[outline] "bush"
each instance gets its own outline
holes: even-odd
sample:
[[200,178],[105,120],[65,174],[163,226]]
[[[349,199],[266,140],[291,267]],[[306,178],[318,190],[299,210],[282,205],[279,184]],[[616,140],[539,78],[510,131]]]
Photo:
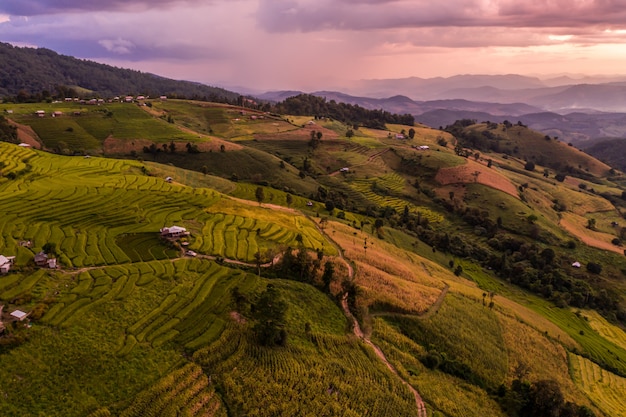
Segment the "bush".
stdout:
[[600,264],[593,262],[589,262],[586,267],[587,271],[591,272],[589,273],[600,274],[602,270],[602,266]]
[[530,171],[534,171],[535,167],[535,164],[531,161],[527,161],[524,167],[524,169]]

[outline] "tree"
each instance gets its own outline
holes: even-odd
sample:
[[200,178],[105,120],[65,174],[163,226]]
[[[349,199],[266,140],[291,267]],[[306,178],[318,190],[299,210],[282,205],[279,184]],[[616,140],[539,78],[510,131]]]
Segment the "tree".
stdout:
[[535,167],[535,164],[531,161],[527,161],[524,167],[524,169],[530,171],[534,171]]
[[286,203],[289,208],[292,203],[293,201],[293,196],[289,193],[287,193],[286,196]]
[[415,135],[416,132],[414,128],[410,128],[408,132],[408,135],[410,139],[412,139],[416,136]]
[[260,278],[261,274],[262,256],[259,250],[254,255],[255,261],[256,267],[257,265],[258,275]]
[[348,129],[345,135],[348,138],[352,138],[354,135],[354,131],[352,129]]
[[169,149],[172,154],[174,154],[176,151],[176,146],[174,142],[172,140],[169,145]]
[[602,271],[602,265],[598,263],[593,262],[589,262],[586,267],[587,271],[594,274],[600,274]]
[[56,254],[56,248],[57,246],[55,242],[48,242],[44,244],[42,248],[42,251],[47,254],[52,255]]
[[331,200],[327,200],[325,204],[325,207],[327,211],[328,211],[330,215],[332,215],[335,208],[335,205],[333,201]]
[[592,218],[591,218],[587,220],[587,225],[586,227],[591,230],[595,230],[596,223],[596,219]]
[[255,196],[260,205],[263,202],[265,198],[264,191],[262,187],[257,187],[255,191]]
[[205,165],[203,165],[202,168],[202,173],[205,175],[207,175],[208,171],[208,167]]
[[558,417],[560,410],[564,403],[564,397],[557,382],[553,380],[541,380],[532,384],[528,396],[528,402],[524,409],[525,413],[522,415],[537,417]]
[[334,278],[334,266],[332,262],[331,261],[327,261],[324,266],[324,271],[322,277],[322,281],[324,286],[323,288],[325,292],[330,294],[330,286]]
[[268,284],[264,292],[260,295],[259,299],[255,305],[255,309],[257,322],[254,328],[258,343],[264,346],[285,346],[287,342],[287,334],[285,328],[285,317],[288,306],[278,291],[272,284]]
[[323,133],[320,131],[319,130],[316,134],[316,137],[319,142],[322,139]]

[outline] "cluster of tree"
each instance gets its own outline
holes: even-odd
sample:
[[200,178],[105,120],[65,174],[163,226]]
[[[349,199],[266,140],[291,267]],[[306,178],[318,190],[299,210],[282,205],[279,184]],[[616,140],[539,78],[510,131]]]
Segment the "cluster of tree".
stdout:
[[531,383],[522,380],[518,378],[512,382],[510,387],[502,385],[498,391],[499,403],[508,416],[515,417],[521,416],[530,417],[595,417],[595,413],[586,406],[581,406],[565,400],[558,383],[552,379],[545,380],[541,380]]
[[[427,218],[418,213],[411,213],[406,206],[402,214],[390,207],[382,207],[375,210],[370,210],[368,214],[377,217],[375,224],[385,224],[403,230],[431,246],[436,250],[460,257],[470,258],[491,269],[502,278],[554,302],[557,306],[564,307],[568,306],[596,309],[612,320],[626,321],[626,312],[620,306],[620,297],[615,291],[597,286],[591,286],[588,282],[590,277],[571,274],[568,261],[561,263],[557,252],[550,247],[541,247],[538,242],[546,239],[536,225],[529,225],[529,232],[532,236],[532,241],[522,236],[516,237],[506,230],[500,218],[494,220],[490,218],[488,211],[454,204],[451,200],[439,198],[434,199],[473,228],[470,234],[460,229],[454,232],[433,230]],[[598,274],[602,269],[602,265],[590,261],[585,270],[592,274]],[[512,233],[521,233],[520,229]]]
[[8,97],[16,101],[44,101],[49,98],[78,97],[77,91],[66,86],[79,86],[90,91],[92,95],[107,97],[135,92],[151,96],[167,95],[172,98],[184,98],[236,103],[240,95],[230,91],[193,82],[172,80],[147,73],[128,69],[123,69],[86,60],[82,60],[58,54],[51,50],[43,48],[19,48],[6,43],[0,43],[0,95]]
[[0,141],[2,141],[16,144],[20,142],[18,140],[17,129],[14,125],[13,127],[4,116],[0,116]]
[[383,110],[369,110],[357,105],[338,103],[333,100],[327,102],[325,98],[307,94],[301,94],[296,96],[288,98],[282,102],[278,103],[273,107],[273,111],[281,114],[304,115],[311,115],[322,118],[322,117],[334,119],[355,127],[362,126],[374,128],[384,129],[387,123],[413,125],[415,121],[413,116],[409,114],[400,115],[391,113]]

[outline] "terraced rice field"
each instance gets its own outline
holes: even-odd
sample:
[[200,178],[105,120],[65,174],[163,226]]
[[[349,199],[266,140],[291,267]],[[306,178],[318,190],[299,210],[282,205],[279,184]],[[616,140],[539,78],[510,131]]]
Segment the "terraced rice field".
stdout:
[[[0,159],[5,165],[3,172],[14,172],[17,178],[0,178],[0,193],[3,203],[0,209],[0,251],[7,256],[18,255],[18,263],[25,264],[47,243],[56,243],[60,264],[67,268],[117,264],[175,257],[176,253],[157,240],[159,228],[177,224],[192,228],[196,240],[191,247],[203,253],[247,261],[253,261],[255,252],[281,245],[296,245],[296,235],[302,235],[305,247],[312,249],[324,247],[324,238],[309,221],[295,216],[277,215],[270,210],[249,209],[245,203],[235,203],[226,199],[216,191],[204,188],[193,188],[167,182],[163,179],[143,174],[142,163],[98,158],[64,157],[0,143]],[[24,241],[32,242],[30,251],[18,244]],[[193,230],[195,224],[203,225]]]
[[271,349],[253,344],[237,328],[228,328],[222,335],[220,339],[209,347],[195,352],[193,359],[205,369],[212,369],[216,379],[225,390],[225,401],[244,415],[268,416],[319,415],[342,415],[415,416],[415,401],[409,390],[385,368],[372,352],[362,347],[360,343],[345,336],[312,334],[308,344],[293,344],[281,349]]
[[406,182],[401,176],[394,172],[372,179],[357,179],[350,182],[350,186],[357,191],[361,193],[369,200],[382,207],[387,206],[394,208],[398,213],[402,213],[406,205],[411,213],[421,213],[423,218],[427,218],[431,222],[435,223],[443,221],[443,216],[425,207],[415,205],[393,195],[402,195]]
[[577,386],[581,388],[598,408],[608,416],[617,417],[622,417],[626,416],[626,409],[625,405],[626,397],[626,378],[620,377],[605,370],[589,360],[578,355],[573,354],[569,354],[570,370],[573,379]]
[[[217,338],[224,328],[225,323],[222,317],[229,302],[230,289],[237,285],[244,292],[257,285],[256,277],[240,271],[236,272],[212,262],[196,260],[181,260],[174,262],[162,261],[111,267],[84,271],[78,274],[75,281],[76,285],[55,303],[42,318],[43,322],[54,326],[67,327],[84,318],[88,312],[103,304],[127,299],[132,293],[160,279],[179,276],[182,281],[162,297],[152,310],[144,314],[125,330],[125,337],[118,350],[117,355],[125,356],[138,344],[148,343],[156,347],[172,341],[191,349],[206,345]],[[25,284],[21,284],[1,294],[3,298],[8,295],[19,295],[30,288]],[[42,279],[43,275],[39,273],[31,280]]]
[[[227,413],[225,408],[206,374],[204,374],[201,367],[193,363],[189,363],[168,375],[140,394],[134,399],[133,404],[121,413],[119,417],[141,417],[150,415],[159,416],[175,415],[211,417],[226,417]],[[94,414],[88,417],[96,417]]]

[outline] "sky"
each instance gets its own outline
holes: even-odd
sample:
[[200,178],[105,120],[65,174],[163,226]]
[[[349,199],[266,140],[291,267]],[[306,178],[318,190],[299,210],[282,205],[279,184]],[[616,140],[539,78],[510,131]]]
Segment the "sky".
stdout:
[[594,74],[626,74],[626,0],[225,0],[0,0],[0,41],[20,46],[45,47],[63,54],[180,79],[227,87],[244,87],[257,91],[295,89],[309,91],[347,85],[351,80],[449,76],[459,74],[520,74],[527,75]]

